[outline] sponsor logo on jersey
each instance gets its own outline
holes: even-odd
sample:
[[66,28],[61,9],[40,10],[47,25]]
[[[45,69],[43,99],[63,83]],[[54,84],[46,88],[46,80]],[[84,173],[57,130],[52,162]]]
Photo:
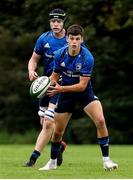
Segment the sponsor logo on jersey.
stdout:
[[49,58],[54,58],[54,56],[49,54],[45,53],[45,56]]
[[77,63],[76,66],[76,71],[80,71],[82,66],[82,64],[81,63]]
[[46,43],[44,46],[44,48],[50,48],[49,43]]

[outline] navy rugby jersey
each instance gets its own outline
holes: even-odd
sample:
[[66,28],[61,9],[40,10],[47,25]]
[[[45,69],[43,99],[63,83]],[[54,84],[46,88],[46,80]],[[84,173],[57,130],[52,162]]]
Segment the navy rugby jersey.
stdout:
[[94,60],[93,56],[90,51],[86,48],[81,46],[81,49],[79,54],[75,56],[70,56],[68,53],[68,46],[66,46],[57,51],[56,56],[55,54],[54,68],[54,72],[59,73],[62,75],[62,85],[72,85],[78,83],[79,81],[80,76],[89,77],[91,76],[93,69],[94,64]]
[[44,75],[49,76],[50,76],[53,70],[54,62],[53,63],[55,52],[56,54],[56,51],[63,47],[63,46],[67,44],[66,40],[66,36],[63,36],[65,37],[59,39],[54,36],[52,31],[50,31],[43,33],[37,40],[36,45],[35,43],[34,51],[38,54],[42,56],[43,60],[44,71]]

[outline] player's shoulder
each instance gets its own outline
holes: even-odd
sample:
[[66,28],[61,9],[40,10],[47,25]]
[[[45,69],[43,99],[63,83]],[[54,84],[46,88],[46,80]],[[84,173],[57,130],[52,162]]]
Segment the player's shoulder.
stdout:
[[81,46],[83,52],[85,53],[92,54],[88,48],[83,46]]
[[44,40],[50,37],[51,35],[51,31],[48,31],[43,33],[37,38],[40,40]]
[[61,55],[66,52],[68,48],[68,44],[64,45],[63,47],[56,51],[56,54],[60,55],[59,54]]
[[93,55],[87,47],[83,47],[82,45],[81,49],[82,47],[82,53],[92,59],[94,59]]
[[64,60],[65,55],[66,57],[67,51],[67,47],[69,46],[65,45],[67,46],[64,46],[58,50],[56,52],[54,58],[55,56],[55,62],[56,60],[61,61],[63,58]]

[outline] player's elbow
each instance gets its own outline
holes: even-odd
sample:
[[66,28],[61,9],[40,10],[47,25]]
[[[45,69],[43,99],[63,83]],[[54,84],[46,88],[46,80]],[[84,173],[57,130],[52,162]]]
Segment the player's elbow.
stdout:
[[87,86],[83,84],[81,84],[79,88],[79,90],[80,92],[85,91],[85,90]]

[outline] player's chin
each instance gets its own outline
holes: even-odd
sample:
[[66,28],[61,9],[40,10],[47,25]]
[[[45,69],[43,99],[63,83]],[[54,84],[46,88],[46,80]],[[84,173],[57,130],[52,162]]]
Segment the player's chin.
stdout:
[[73,45],[71,46],[72,50],[76,50],[77,48],[77,46],[75,45]]
[[60,33],[61,30],[57,28],[54,28],[52,29],[54,33]]

